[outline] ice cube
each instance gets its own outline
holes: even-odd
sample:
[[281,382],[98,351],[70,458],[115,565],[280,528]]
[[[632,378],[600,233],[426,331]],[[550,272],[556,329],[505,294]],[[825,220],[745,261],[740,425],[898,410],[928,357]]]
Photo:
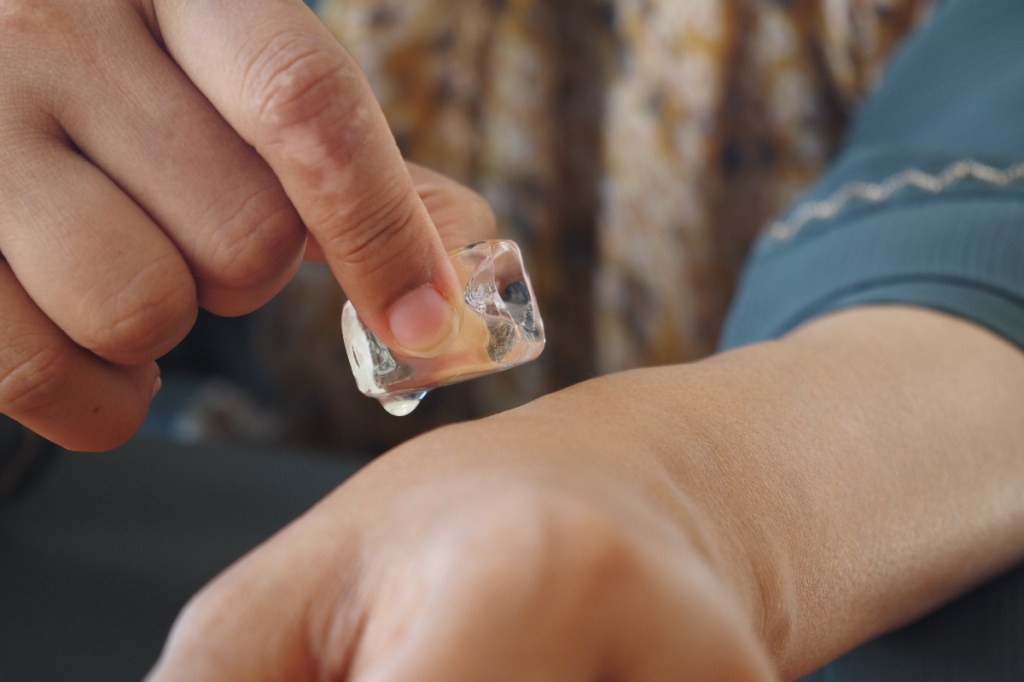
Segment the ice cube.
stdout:
[[342,316],[342,329],[347,353],[358,387],[365,395],[378,399],[391,414],[403,416],[412,412],[426,394],[434,388],[467,380],[508,369],[536,359],[542,352],[545,341],[542,319],[536,306],[535,297],[517,244],[506,240],[490,240],[476,243],[449,254],[464,290],[464,303],[459,334],[445,353],[438,357],[425,359],[402,356],[384,345],[361,321],[350,302],[345,305]]

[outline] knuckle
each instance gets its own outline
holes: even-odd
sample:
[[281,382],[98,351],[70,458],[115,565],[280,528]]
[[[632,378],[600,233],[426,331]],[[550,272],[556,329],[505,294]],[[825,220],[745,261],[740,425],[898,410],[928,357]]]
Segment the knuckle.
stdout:
[[165,258],[152,261],[113,290],[96,296],[77,342],[99,356],[115,362],[133,364],[153,360],[168,351],[184,337],[194,321],[198,311],[195,287],[191,274],[180,259]]
[[239,199],[231,199],[233,206],[224,211],[217,207],[211,210],[212,216],[206,219],[209,248],[204,250],[212,255],[199,277],[204,281],[235,290],[245,290],[259,288],[269,281],[277,279],[289,268],[299,254],[305,238],[305,231],[292,205],[279,187],[264,187]]
[[569,564],[573,566],[573,571],[580,570],[582,574],[600,579],[604,576],[620,573],[627,563],[630,552],[626,538],[604,511],[587,502],[566,496],[550,501],[548,509],[548,521],[555,545],[565,549]]
[[480,515],[484,523],[490,526],[489,535],[508,545],[518,544],[533,547],[537,555],[554,558],[568,576],[587,577],[602,580],[610,574],[620,573],[628,562],[631,551],[628,540],[622,530],[609,516],[608,512],[586,499],[561,491],[529,490],[518,492],[511,490],[508,494],[498,495],[487,514]]
[[337,128],[345,113],[346,85],[355,69],[340,50],[330,50],[308,37],[290,32],[282,32],[265,41],[249,63],[243,82],[243,113],[258,137],[271,144],[288,131],[297,128],[304,128],[320,135],[328,135]]
[[572,614],[579,613],[579,605],[600,603],[609,594],[626,590],[637,581],[636,561],[627,539],[605,512],[586,500],[576,499],[563,491],[528,489],[513,484],[489,496],[467,523],[469,531],[464,534],[462,551],[489,559],[470,569],[469,578],[483,599],[500,602],[506,594],[515,594],[518,606],[527,612]]
[[608,512],[587,500],[568,495],[550,495],[541,503],[538,522],[545,536],[546,554],[554,558],[554,565],[558,567],[556,579],[565,584],[573,584],[575,594],[586,602],[606,594],[623,589],[636,580],[636,560],[631,543],[621,527],[610,518]]
[[32,337],[8,341],[0,351],[0,405],[6,413],[21,415],[32,415],[46,410],[60,401],[70,375],[67,356],[50,340]]

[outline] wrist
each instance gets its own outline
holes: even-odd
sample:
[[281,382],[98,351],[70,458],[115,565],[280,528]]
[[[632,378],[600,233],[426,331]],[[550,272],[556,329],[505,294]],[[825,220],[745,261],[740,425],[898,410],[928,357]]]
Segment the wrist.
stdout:
[[[550,432],[549,439],[559,443],[559,462],[578,482],[580,478],[600,479],[608,494],[647,518],[650,525],[667,530],[684,552],[698,557],[734,599],[774,661],[784,661],[791,633],[791,592],[788,588],[788,554],[762,513],[764,498],[771,493],[757,487],[758,474],[735,476],[729,471],[750,466],[753,446],[727,417],[738,413],[704,401],[709,393],[701,389],[712,378],[700,364],[618,373],[572,387],[497,418],[521,420],[506,432]],[[652,395],[662,396],[660,401],[651,400]]]
[[[527,424],[553,430],[563,443],[575,439],[586,458],[572,466],[577,470],[601,468],[609,485],[622,495],[628,495],[673,530],[700,557],[738,603],[760,641],[780,667],[786,668],[791,642],[794,592],[791,583],[790,555],[782,533],[774,525],[783,505],[772,481],[797,480],[785,473],[770,471],[772,460],[764,457],[758,435],[738,418],[745,408],[733,396],[745,394],[727,386],[731,381],[729,366],[716,361],[619,373],[594,380],[546,397],[510,414],[524,416]],[[795,498],[803,494],[791,487],[785,497]],[[589,409],[581,413],[579,405],[587,405]]]

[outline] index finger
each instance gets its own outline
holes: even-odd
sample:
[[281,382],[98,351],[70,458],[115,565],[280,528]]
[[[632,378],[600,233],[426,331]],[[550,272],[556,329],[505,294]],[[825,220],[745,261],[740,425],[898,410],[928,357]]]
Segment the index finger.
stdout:
[[230,124],[268,162],[315,239],[323,248],[326,261],[367,325],[389,345],[413,355],[437,355],[457,333],[460,302],[458,282],[430,216],[420,200],[381,109],[358,65],[300,0],[221,0],[217,2],[189,2],[182,0],[152,0],[155,22],[170,54]]

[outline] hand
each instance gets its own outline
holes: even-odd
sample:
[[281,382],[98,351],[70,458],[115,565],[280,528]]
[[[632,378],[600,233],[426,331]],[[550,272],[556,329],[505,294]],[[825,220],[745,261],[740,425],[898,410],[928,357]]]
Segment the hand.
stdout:
[[454,333],[457,284],[442,241],[398,151],[380,109],[358,67],[299,0],[184,2],[173,0],[0,0],[0,275],[0,411],[62,445],[76,449],[106,449],[124,440],[137,429],[159,384],[155,361],[190,330],[198,305],[220,315],[237,315],[259,307],[289,281],[308,243],[323,256],[369,326],[387,342],[412,354],[435,355]]
[[[384,456],[277,537],[234,566],[199,595],[182,615],[149,682],[259,680],[354,680],[360,682],[522,680],[581,681],[772,680],[768,659],[754,635],[748,606],[724,578],[700,520],[683,515],[660,472],[637,473],[649,453],[610,420],[594,420],[586,430],[576,430],[579,412],[570,408],[592,392],[593,383],[493,419],[438,431]],[[608,456],[629,451],[636,459]]]

